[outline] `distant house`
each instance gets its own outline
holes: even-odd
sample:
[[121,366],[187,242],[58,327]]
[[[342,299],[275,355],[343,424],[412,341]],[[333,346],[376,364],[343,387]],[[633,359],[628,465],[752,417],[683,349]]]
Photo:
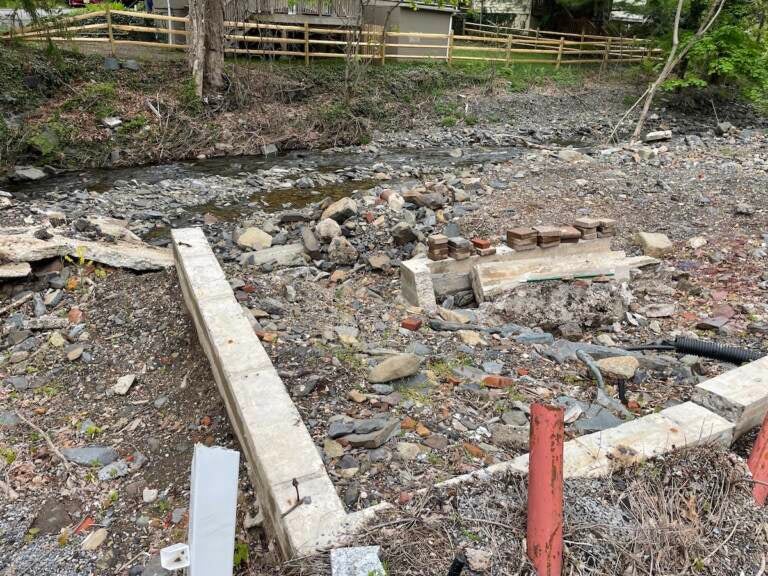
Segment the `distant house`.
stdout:
[[479,14],[484,14],[495,15],[494,21],[498,20],[505,25],[513,28],[526,29],[531,28],[532,5],[534,0],[473,0],[473,11]]
[[[447,39],[408,37],[407,33],[426,33],[449,34],[455,8],[397,0],[249,0],[241,2],[231,0],[225,3],[225,19],[232,21],[293,25],[302,25],[306,23],[315,28],[362,27],[374,28],[386,26],[386,30],[404,34],[386,39],[388,44],[429,45],[429,49],[393,46],[387,46],[387,55],[406,55],[418,50],[418,54],[444,57],[447,49]],[[186,16],[188,12],[188,0],[155,0],[154,13],[166,14],[170,11],[172,16]]]

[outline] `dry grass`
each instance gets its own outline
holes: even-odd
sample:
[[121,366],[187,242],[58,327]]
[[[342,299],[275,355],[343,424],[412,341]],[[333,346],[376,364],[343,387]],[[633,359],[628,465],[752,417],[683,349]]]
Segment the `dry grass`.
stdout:
[[[728,575],[763,576],[768,547],[768,524],[765,512],[754,506],[743,460],[720,448],[706,447],[677,454],[625,470],[605,479],[568,481],[566,485],[565,574],[569,576],[609,576]],[[520,576],[534,574],[524,554],[526,479],[512,475],[483,484],[474,484],[447,491],[433,491],[403,507],[383,513],[376,524],[356,539],[355,545],[378,545],[389,576],[445,576],[453,559],[469,546],[493,552],[492,576]],[[289,576],[330,575],[327,554],[286,564],[281,573]]]

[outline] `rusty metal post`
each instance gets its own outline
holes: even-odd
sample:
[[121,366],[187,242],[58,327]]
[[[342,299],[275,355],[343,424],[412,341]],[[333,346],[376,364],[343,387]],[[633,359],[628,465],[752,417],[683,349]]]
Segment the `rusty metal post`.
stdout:
[[768,415],[767,413],[748,461],[748,466],[752,474],[753,480],[756,481],[753,488],[753,494],[756,501],[759,506],[764,506],[768,497]]
[[530,446],[527,519],[527,554],[539,576],[560,576],[562,569],[563,543],[563,470],[564,410],[554,406],[534,403],[531,407]]

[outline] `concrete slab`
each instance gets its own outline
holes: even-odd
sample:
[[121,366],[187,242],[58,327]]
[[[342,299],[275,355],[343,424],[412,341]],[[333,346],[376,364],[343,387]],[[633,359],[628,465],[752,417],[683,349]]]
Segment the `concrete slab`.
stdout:
[[[249,464],[249,473],[258,494],[267,525],[286,558],[308,554],[336,543],[350,522],[309,433],[268,356],[235,298],[223,272],[200,229],[172,230],[173,245],[181,287],[187,306],[195,323],[201,344],[209,360],[216,383]],[[298,480],[300,496],[305,502],[297,506],[294,479]]]
[[760,424],[768,411],[768,355],[758,360],[729,371],[699,384],[695,389],[693,395],[694,401],[734,423],[736,438]]

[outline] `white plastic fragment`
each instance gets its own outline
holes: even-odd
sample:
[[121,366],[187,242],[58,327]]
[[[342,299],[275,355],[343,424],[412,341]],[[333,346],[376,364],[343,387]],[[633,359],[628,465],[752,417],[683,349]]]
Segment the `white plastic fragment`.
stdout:
[[188,567],[190,563],[189,546],[184,543],[179,543],[164,548],[160,550],[160,558],[161,566],[167,570],[178,570]]
[[195,444],[192,466],[188,541],[190,552],[189,576],[231,576],[233,571],[239,463],[239,452],[219,447],[207,447],[201,444]]

